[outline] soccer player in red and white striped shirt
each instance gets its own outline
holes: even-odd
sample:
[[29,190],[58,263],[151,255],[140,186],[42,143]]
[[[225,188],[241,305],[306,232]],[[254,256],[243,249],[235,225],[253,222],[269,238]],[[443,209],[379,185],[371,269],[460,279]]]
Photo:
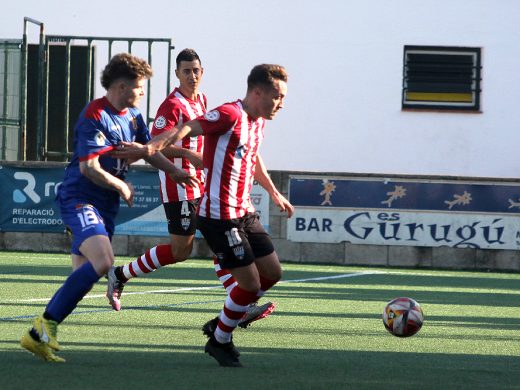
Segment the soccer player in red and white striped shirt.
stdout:
[[[163,171],[159,171],[161,197],[168,222],[168,230],[170,234],[170,243],[153,247],[134,261],[123,266],[115,267],[108,273],[108,283],[107,296],[114,310],[120,310],[121,306],[120,298],[125,283],[131,278],[141,276],[167,265],[183,261],[189,256],[192,250],[196,226],[196,212],[199,202],[204,190],[204,176],[202,166],[203,136],[194,136],[180,141],[163,149],[164,155],[177,167],[191,174],[198,179],[199,185],[195,187],[185,186],[175,182],[170,176]],[[151,132],[153,137],[172,130],[176,125],[180,125],[205,113],[208,99],[198,90],[204,72],[199,55],[192,49],[183,49],[176,58],[176,75],[179,80],[179,87],[175,88],[159,107]],[[227,284],[233,285],[234,279],[220,269]]]
[[260,296],[280,280],[282,273],[281,265],[270,238],[261,225],[251,202],[250,193],[254,178],[267,190],[275,204],[290,217],[294,209],[287,199],[277,190],[270,178],[259,152],[259,148],[263,139],[265,120],[271,120],[282,107],[287,90],[287,74],[285,69],[278,65],[262,64],[254,67],[249,75],[247,93],[245,99],[225,104],[169,132],[154,138],[144,147],[134,146],[135,152],[152,154],[170,144],[174,144],[183,138],[204,135],[204,145],[203,162],[206,179],[204,194],[199,207],[197,225],[222,266],[229,269],[238,284],[232,289],[220,314],[217,327],[207,342],[205,350],[223,366],[240,367],[239,354],[232,343],[232,334],[250,304],[257,301]]

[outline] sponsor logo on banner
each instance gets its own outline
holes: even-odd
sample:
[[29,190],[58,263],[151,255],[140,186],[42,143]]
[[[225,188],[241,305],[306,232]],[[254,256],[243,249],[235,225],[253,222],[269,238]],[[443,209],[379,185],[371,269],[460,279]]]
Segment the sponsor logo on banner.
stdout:
[[288,224],[288,239],[293,241],[306,242],[339,243],[344,241],[359,244],[390,245],[421,246],[448,246],[460,248],[503,249],[520,249],[520,226],[518,217],[504,216],[483,216],[467,214],[439,214],[429,213],[365,211],[361,210],[327,210],[321,211],[296,209],[295,214]]
[[519,184],[492,183],[428,182],[413,181],[391,182],[387,179],[322,179],[297,177],[290,180],[290,201],[295,207],[295,215],[288,222],[287,234],[289,240],[300,242],[316,242],[329,243],[348,242],[362,244],[424,246],[432,247],[445,246],[460,248],[504,249],[520,249],[520,188]]
[[38,182],[36,176],[28,172],[16,171],[13,175],[14,179],[17,180],[16,184],[22,184],[24,188],[14,188],[12,198],[14,203],[30,203],[29,200],[36,204],[42,203],[42,199],[54,199],[58,188],[61,182],[49,181],[38,177]]
[[36,231],[40,230],[52,232],[63,231],[63,225],[54,201],[57,189],[60,183],[55,181],[56,172],[63,174],[63,169],[53,169],[49,171],[40,169],[24,168],[20,171],[17,167],[0,166],[0,179],[3,185],[1,189],[3,201],[0,208],[0,231]]
[[36,204],[40,203],[41,198],[35,190],[36,186],[36,181],[34,175],[27,172],[15,172],[13,177],[17,180],[24,182],[26,184],[23,189],[15,189],[13,192],[13,201],[16,203],[25,203],[28,197],[30,199]]

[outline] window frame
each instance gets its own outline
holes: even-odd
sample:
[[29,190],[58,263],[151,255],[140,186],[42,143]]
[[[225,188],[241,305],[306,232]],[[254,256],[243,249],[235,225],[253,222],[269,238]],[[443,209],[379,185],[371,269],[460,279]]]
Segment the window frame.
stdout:
[[[402,110],[439,111],[448,111],[481,112],[481,83],[482,79],[481,64],[481,47],[473,47],[435,46],[417,45],[405,45],[403,52],[403,76],[401,106]],[[471,72],[471,87],[470,92],[466,91],[462,93],[451,92],[442,92],[436,91],[435,84],[436,80],[432,78],[425,84],[431,84],[432,90],[428,90],[409,92],[409,85],[411,77],[409,75],[409,68],[411,63],[416,65],[419,62],[413,62],[409,61],[409,54],[415,54],[427,56],[448,56],[452,55],[463,56],[467,56],[472,59]],[[450,89],[462,88],[467,89],[468,83],[462,83],[464,77],[459,74],[452,77],[451,83],[439,75],[438,83],[443,82],[445,88]],[[465,65],[458,65],[455,61],[448,65],[459,69]],[[415,100],[408,99],[409,93],[416,93],[417,99]],[[445,61],[437,62],[423,63],[434,67]],[[421,76],[416,76],[414,83],[420,82]],[[468,93],[471,93],[471,102],[466,101]],[[453,77],[460,77],[457,81]],[[433,99],[437,95],[440,99]],[[432,72],[429,77],[433,77]]]

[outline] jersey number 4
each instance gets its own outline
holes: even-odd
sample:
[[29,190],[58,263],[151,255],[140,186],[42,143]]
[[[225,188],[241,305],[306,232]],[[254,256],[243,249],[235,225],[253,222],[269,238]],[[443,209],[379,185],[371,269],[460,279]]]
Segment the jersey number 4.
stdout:
[[188,216],[190,215],[190,211],[188,201],[184,200],[186,201],[182,201],[181,210],[180,209],[180,214],[184,216]]

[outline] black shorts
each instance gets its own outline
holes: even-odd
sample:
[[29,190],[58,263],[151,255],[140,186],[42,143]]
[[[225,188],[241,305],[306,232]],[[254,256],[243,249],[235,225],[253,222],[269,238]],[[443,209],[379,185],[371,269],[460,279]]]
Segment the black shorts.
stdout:
[[196,224],[197,218],[196,212],[199,204],[200,198],[192,200],[187,200],[175,202],[163,203],[168,225],[168,232],[174,235],[189,236],[195,234],[197,226]]
[[197,227],[203,235],[211,249],[218,259],[222,268],[235,268],[248,265],[254,262],[256,258],[266,256],[274,252],[274,248],[270,237],[259,221],[259,216],[253,213],[249,213],[239,219],[222,220],[207,218],[199,216],[197,222]]

